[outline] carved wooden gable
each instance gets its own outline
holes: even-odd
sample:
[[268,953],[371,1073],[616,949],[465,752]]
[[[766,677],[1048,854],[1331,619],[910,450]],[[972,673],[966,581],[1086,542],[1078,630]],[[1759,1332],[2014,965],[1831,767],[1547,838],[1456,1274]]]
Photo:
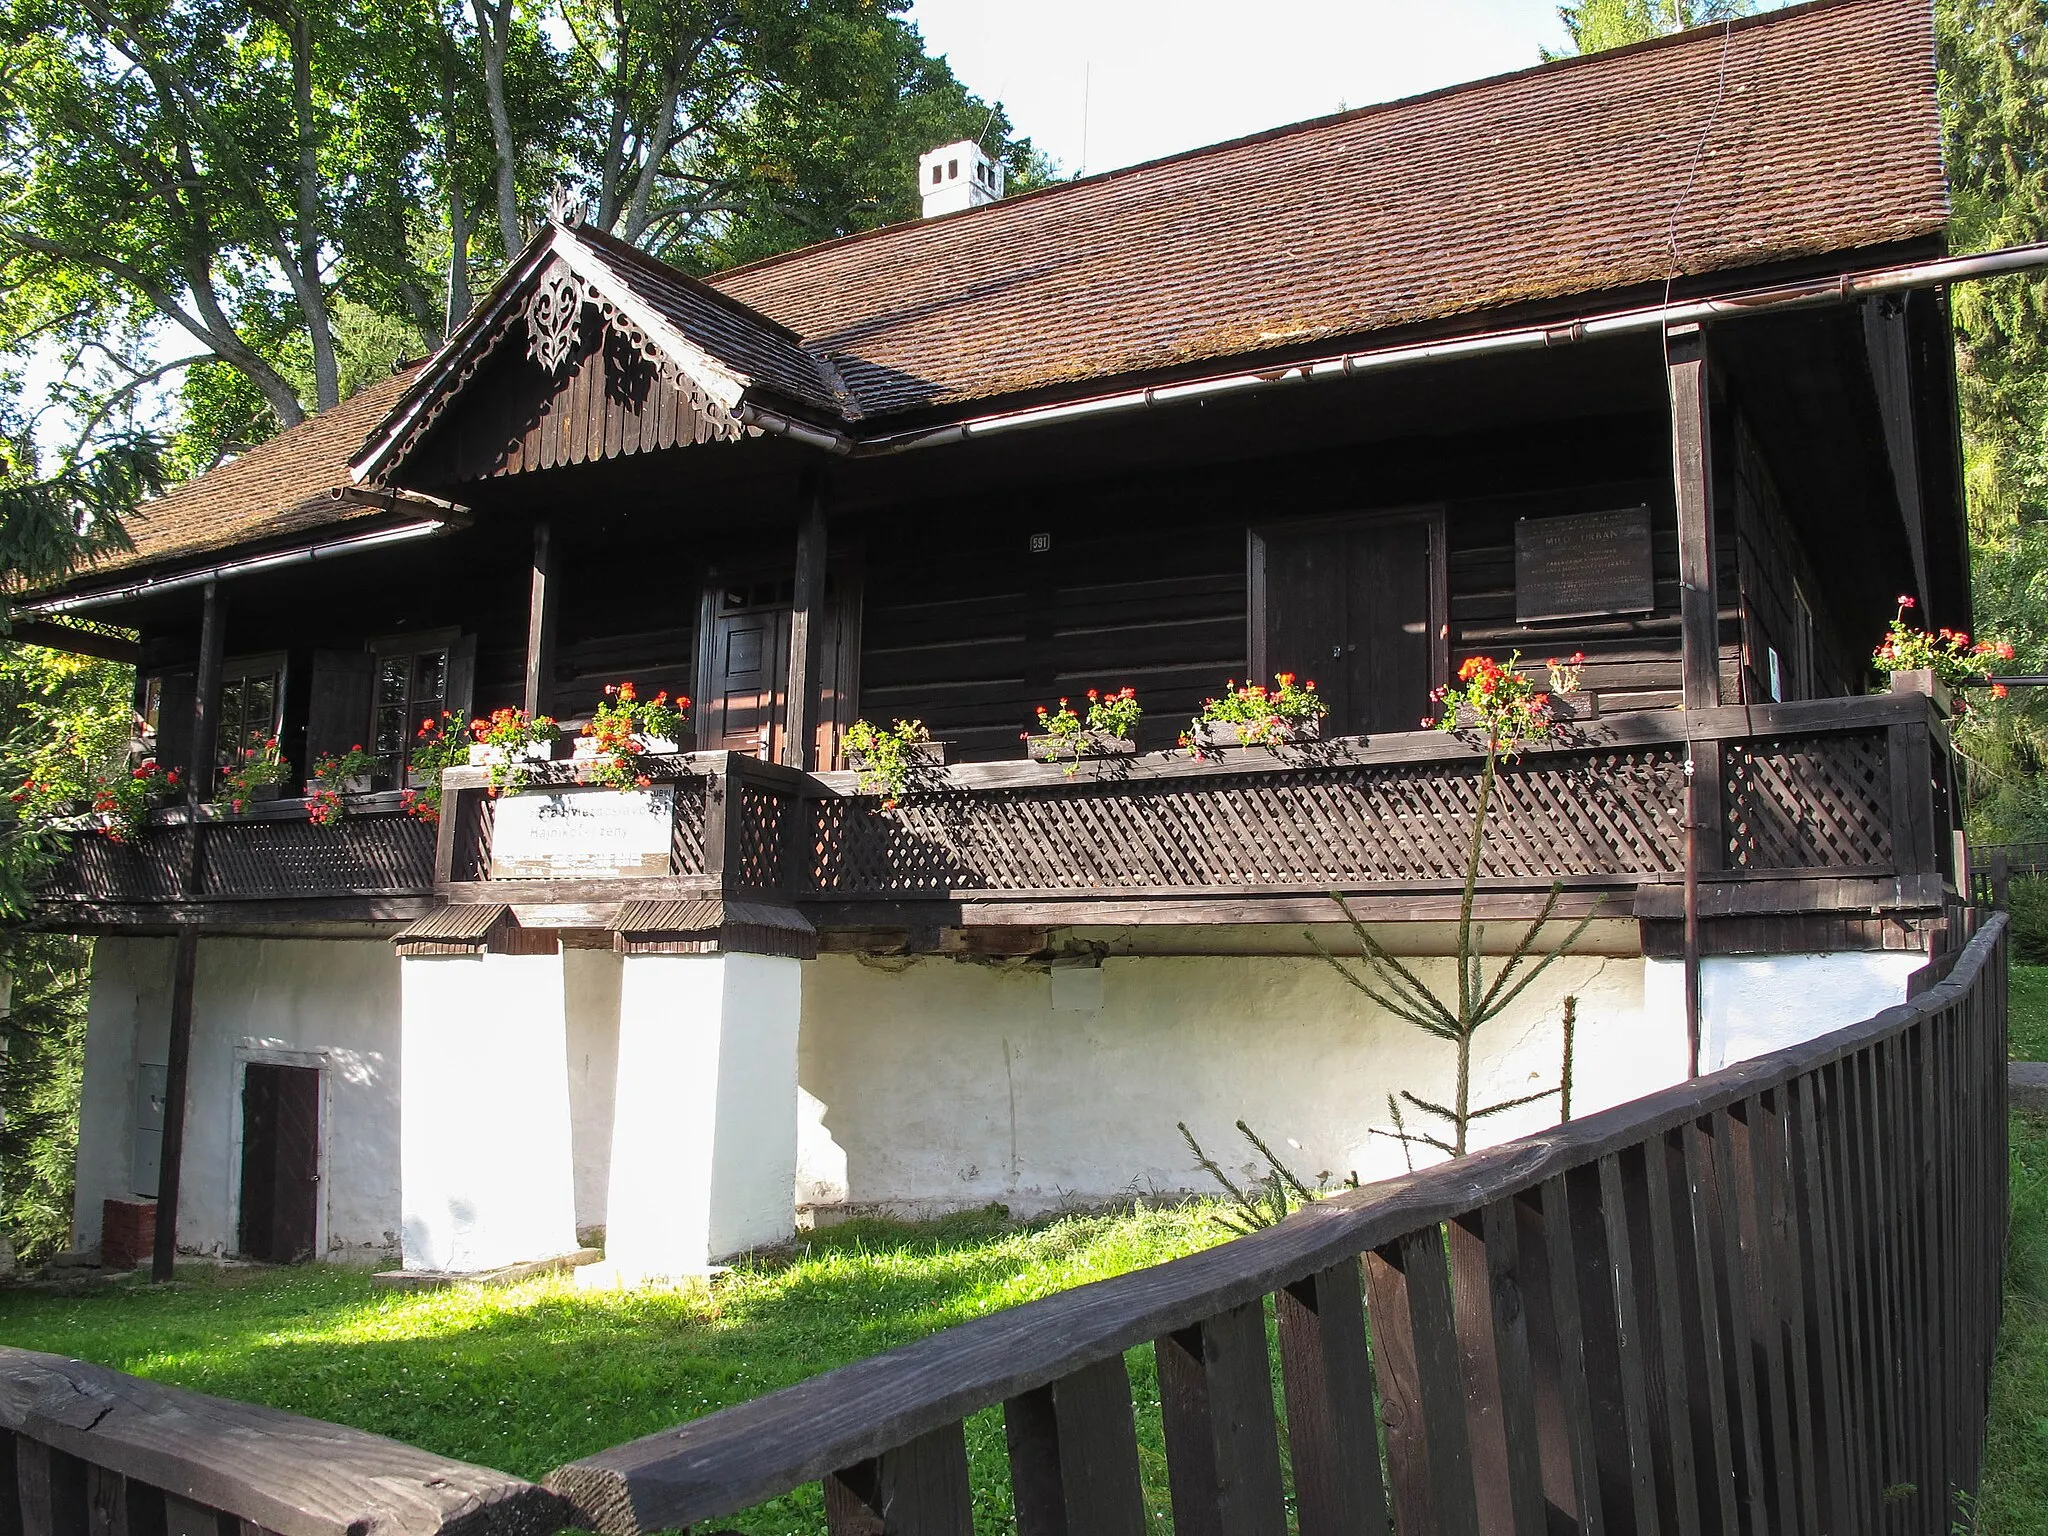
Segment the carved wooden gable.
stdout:
[[608,459],[695,443],[735,439],[754,433],[676,364],[628,317],[559,259],[541,271],[522,304],[507,311],[490,343],[477,349],[418,421],[398,454],[406,463],[400,478],[415,485],[443,485]]

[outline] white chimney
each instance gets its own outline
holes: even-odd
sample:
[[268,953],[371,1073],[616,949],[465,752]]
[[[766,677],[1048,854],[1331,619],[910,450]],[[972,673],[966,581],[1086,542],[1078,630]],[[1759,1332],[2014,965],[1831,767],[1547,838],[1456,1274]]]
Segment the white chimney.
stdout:
[[982,205],[1001,199],[1004,191],[1004,173],[1002,165],[987,154],[975,141],[961,141],[929,151],[919,161],[919,181],[925,218]]

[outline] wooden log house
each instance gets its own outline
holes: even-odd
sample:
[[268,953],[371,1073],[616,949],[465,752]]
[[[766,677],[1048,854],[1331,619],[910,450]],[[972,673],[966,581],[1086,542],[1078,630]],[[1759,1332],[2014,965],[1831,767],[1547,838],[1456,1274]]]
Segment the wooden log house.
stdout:
[[[1504,772],[1477,901],[1496,950],[1561,882],[1563,915],[1595,921],[1480,1054],[1489,1096],[1557,1080],[1559,999],[1579,997],[1577,1103],[1610,1103],[1898,1002],[1959,886],[1946,708],[1923,691],[1871,695],[1868,656],[1903,592],[1929,627],[1970,623],[1931,18],[1925,0],[1822,0],[1766,16],[1356,111],[818,246],[699,281],[569,217],[551,220],[439,353],[145,507],[128,553],[32,596],[44,631],[87,616],[137,631],[138,709],[201,791],[127,846],[82,834],[43,897],[48,922],[99,937],[80,1154],[79,1240],[95,1240],[102,1198],[165,1192],[186,1247],[475,1270],[567,1251],[598,1226],[621,1273],[672,1273],[847,1211],[1044,1206],[1196,1184],[1175,1121],[1220,1145],[1240,1115],[1334,1177],[1401,1166],[1382,1108],[1397,1088],[1439,1097],[1449,1055],[1348,989],[1311,946],[1345,939],[1333,891],[1427,973],[1445,975],[1479,760],[1470,744],[1418,724],[1464,659],[1585,655],[1569,729]],[[619,679],[692,696],[694,741],[656,769],[657,842],[628,868],[556,838],[538,865],[504,846],[609,789],[491,800],[480,769],[450,769],[438,828],[400,812],[410,735],[423,716],[520,707],[575,721]],[[360,743],[381,759],[374,790],[328,827],[291,796],[232,815],[204,787],[235,749],[276,733],[295,768]],[[1284,670],[1311,676],[1333,709],[1320,744],[1188,754],[1176,743],[1206,696]],[[1144,703],[1138,755],[1063,767],[1024,760],[1036,706],[1127,685]],[[858,720],[922,719],[949,754],[893,809],[858,791],[839,744]],[[1553,1120],[1551,1101],[1489,1123],[1495,1139]]]

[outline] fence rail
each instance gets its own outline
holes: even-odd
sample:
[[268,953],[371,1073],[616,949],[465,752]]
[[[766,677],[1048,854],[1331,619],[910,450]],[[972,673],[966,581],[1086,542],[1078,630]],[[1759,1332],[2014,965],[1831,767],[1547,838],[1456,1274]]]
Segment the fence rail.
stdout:
[[19,1349],[0,1348],[0,1531],[12,1536],[549,1536],[566,1518],[556,1499],[531,1483],[482,1467],[438,1457],[403,1443],[338,1425],[166,1386],[73,1360]]

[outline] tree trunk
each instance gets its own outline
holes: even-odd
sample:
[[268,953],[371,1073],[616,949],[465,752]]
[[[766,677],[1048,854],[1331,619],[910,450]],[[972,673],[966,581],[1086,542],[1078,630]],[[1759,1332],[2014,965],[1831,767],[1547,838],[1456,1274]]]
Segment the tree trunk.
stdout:
[[297,261],[288,274],[305,316],[313,360],[316,409],[328,409],[339,403],[339,372],[325,290],[321,278],[322,239],[321,178],[313,103],[311,22],[306,11],[295,8],[288,13],[298,150],[295,195]]
[[510,39],[513,0],[472,0],[483,56],[487,106],[492,132],[496,170],[497,211],[505,257],[508,262],[522,249],[516,179],[517,156],[505,94],[504,67]]

